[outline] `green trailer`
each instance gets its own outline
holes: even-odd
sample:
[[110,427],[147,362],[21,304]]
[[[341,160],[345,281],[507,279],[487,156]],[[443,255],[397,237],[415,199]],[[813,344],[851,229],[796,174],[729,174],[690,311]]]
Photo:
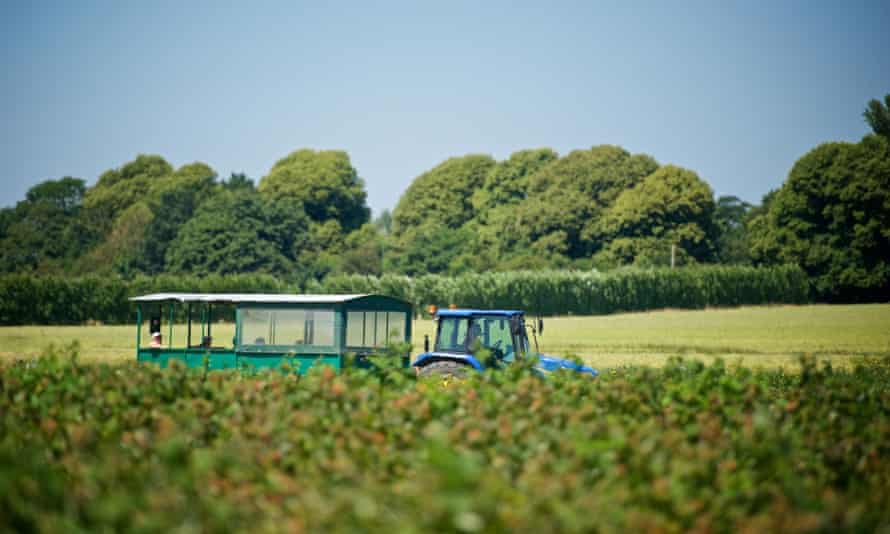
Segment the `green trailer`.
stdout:
[[[257,369],[278,368],[286,363],[302,374],[314,365],[327,365],[338,370],[343,368],[346,354],[354,355],[355,366],[369,365],[367,357],[378,352],[391,343],[410,343],[413,311],[411,303],[395,298],[372,294],[338,295],[233,294],[159,293],[130,298],[137,306],[136,354],[138,362],[151,362],[164,367],[174,360],[193,367]],[[401,365],[408,367],[410,354],[401,355]],[[175,335],[180,345],[173,344]]]

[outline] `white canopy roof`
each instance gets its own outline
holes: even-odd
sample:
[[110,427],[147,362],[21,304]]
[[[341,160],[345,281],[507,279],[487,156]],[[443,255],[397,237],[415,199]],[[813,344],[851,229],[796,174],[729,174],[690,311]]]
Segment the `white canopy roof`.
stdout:
[[166,301],[220,303],[271,303],[316,304],[330,304],[346,302],[369,296],[369,294],[352,294],[348,295],[328,294],[310,294],[306,295],[290,294],[219,294],[209,293],[205,294],[195,293],[156,293],[130,298],[129,300],[136,302],[161,302]]

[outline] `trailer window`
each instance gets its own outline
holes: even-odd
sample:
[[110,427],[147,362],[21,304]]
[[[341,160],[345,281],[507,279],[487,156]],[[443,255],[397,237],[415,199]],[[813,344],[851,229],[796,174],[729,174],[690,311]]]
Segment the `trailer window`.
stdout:
[[347,315],[347,346],[368,348],[383,347],[390,341],[405,341],[405,332],[406,314],[402,312],[364,311],[350,311]]
[[359,347],[363,346],[364,340],[364,312],[358,312],[350,311],[347,315],[347,346],[355,347]]
[[388,339],[400,342],[406,340],[406,334],[405,329],[407,316],[404,312],[387,312],[387,329]]
[[271,343],[270,337],[271,315],[271,311],[260,309],[244,309],[241,313],[241,338],[243,344],[262,345]]
[[303,345],[322,346],[329,347],[334,345],[334,310],[244,309],[241,318],[242,339],[244,344],[286,346]]

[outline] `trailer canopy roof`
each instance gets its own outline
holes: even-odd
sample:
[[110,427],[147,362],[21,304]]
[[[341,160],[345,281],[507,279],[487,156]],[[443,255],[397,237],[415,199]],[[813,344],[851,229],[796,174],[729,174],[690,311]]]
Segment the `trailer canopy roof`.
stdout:
[[128,300],[136,302],[164,302],[175,301],[183,303],[192,302],[215,303],[229,303],[233,304],[242,303],[298,304],[334,304],[347,302],[371,296],[370,294],[352,294],[348,295],[328,294],[251,294],[177,293],[156,293],[131,298]]

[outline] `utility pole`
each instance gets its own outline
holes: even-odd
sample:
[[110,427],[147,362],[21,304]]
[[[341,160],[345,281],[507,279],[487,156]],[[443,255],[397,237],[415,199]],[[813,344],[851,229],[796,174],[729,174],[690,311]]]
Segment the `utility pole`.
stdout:
[[671,244],[671,250],[670,265],[671,269],[674,269],[675,265],[676,248],[676,244]]

